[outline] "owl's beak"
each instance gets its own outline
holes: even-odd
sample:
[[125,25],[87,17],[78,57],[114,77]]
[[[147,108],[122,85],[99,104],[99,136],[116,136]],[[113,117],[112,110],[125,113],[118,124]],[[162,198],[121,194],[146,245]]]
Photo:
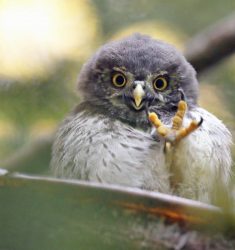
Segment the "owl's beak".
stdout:
[[135,101],[135,107],[137,110],[141,108],[141,103],[143,98],[145,94],[145,92],[143,88],[141,83],[135,83],[133,93],[134,103]]

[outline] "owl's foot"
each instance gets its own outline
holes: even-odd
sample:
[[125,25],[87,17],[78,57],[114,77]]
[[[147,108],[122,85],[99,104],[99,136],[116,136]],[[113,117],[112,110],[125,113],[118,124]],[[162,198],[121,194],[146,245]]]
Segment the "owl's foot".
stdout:
[[174,144],[178,142],[190,134],[198,128],[199,128],[203,121],[202,117],[199,122],[194,120],[192,120],[188,127],[182,127],[183,119],[185,115],[187,109],[187,105],[185,101],[181,100],[178,105],[178,109],[174,117],[173,118],[173,123],[171,128],[167,128],[161,121],[158,117],[156,113],[153,112],[149,113],[148,117],[152,124],[156,127],[158,134],[164,138],[165,138],[166,142],[169,142],[170,144]]

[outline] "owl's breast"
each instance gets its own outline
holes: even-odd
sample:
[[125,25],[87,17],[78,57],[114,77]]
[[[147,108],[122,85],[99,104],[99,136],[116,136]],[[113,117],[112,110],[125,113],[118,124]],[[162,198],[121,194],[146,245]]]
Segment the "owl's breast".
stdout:
[[54,169],[58,175],[65,177],[75,177],[81,179],[129,186],[161,191],[168,192],[168,177],[163,149],[164,145],[162,141],[154,139],[149,133],[134,128],[119,121],[110,119],[104,116],[100,115],[91,116],[80,113],[75,116],[70,118],[60,129],[58,137],[60,148],[57,147],[55,142],[54,151],[54,155],[61,154],[60,160],[56,160]]

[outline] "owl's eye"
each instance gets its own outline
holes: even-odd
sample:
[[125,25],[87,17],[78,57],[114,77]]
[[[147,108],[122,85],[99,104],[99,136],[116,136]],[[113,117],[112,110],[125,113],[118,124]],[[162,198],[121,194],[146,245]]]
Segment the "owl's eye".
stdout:
[[169,79],[167,77],[163,76],[161,76],[157,77],[153,82],[153,85],[154,89],[158,91],[162,91],[167,88]]
[[126,77],[121,73],[115,73],[112,77],[112,82],[114,86],[119,88],[124,87],[127,81],[126,82]]

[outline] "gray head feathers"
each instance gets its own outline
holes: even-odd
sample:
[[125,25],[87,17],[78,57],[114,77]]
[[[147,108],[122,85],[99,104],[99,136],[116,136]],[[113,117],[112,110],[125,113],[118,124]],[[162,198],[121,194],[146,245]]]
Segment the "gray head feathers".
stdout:
[[83,67],[80,73],[78,84],[79,91],[82,90],[86,93],[87,89],[96,82],[96,74],[108,68],[117,67],[115,66],[123,67],[135,74],[137,78],[141,79],[150,72],[162,71],[163,70],[176,75],[180,81],[180,85],[184,91],[188,102],[191,104],[196,104],[198,95],[198,84],[195,71],[191,65],[186,60],[184,56],[171,45],[160,40],[153,39],[148,36],[139,34],[137,33],[118,41],[114,41],[106,44],[99,49],[95,54]]
[[[78,79],[78,87],[79,91],[82,95],[84,101],[89,103],[90,106],[98,107],[97,112],[103,111],[108,115],[135,125],[142,124],[147,125],[146,116],[144,110],[136,114],[135,110],[129,109],[123,102],[124,97],[128,95],[127,92],[130,91],[130,87],[124,89],[118,90],[113,87],[111,83],[111,79],[114,69],[118,68],[124,70],[127,78],[133,83],[136,81],[144,81],[149,92],[149,96],[152,96],[153,102],[148,102],[152,109],[161,116],[171,117],[174,113],[177,105],[180,99],[180,91],[182,91],[190,109],[197,105],[198,89],[198,84],[193,67],[187,62],[184,56],[171,45],[162,41],[153,39],[148,36],[139,34],[135,34],[121,40],[108,43],[101,47],[87,63],[83,66]],[[170,80],[169,88],[163,92],[157,92],[152,90],[152,84],[149,79],[153,79],[153,74],[159,74],[162,72],[166,72]],[[113,96],[120,97],[113,100]],[[122,93],[119,96],[118,92]]]

